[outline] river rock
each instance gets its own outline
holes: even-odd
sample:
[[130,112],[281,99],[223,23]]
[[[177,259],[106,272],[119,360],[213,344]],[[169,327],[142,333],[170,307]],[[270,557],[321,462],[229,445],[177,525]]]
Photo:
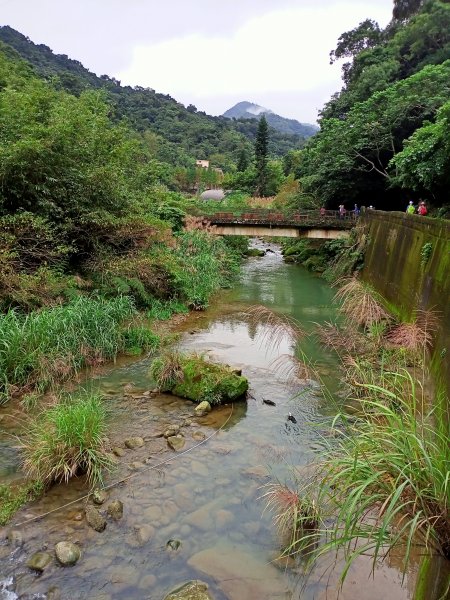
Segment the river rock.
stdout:
[[52,557],[49,553],[45,552],[37,552],[30,557],[26,564],[29,568],[39,572],[43,572],[48,565],[52,562]]
[[7,537],[8,544],[12,546],[13,548],[17,548],[22,546],[24,542],[23,536],[21,531],[16,530],[12,530],[8,532]]
[[93,491],[92,496],[92,500],[96,505],[100,505],[104,503],[107,499],[108,498],[108,494],[106,490],[102,490],[97,488]]
[[189,566],[207,575],[215,580],[228,600],[273,600],[286,598],[286,590],[282,576],[276,568],[263,560],[258,560],[252,555],[241,550],[234,545],[219,544],[219,545],[201,551],[191,557],[188,561]]
[[144,439],[141,437],[132,437],[134,438],[130,438],[126,439],[124,443],[127,448],[132,449],[136,449],[142,447],[144,444]]
[[211,406],[209,402],[205,400],[205,401],[200,402],[194,409],[197,416],[203,416],[210,412],[211,410]]
[[105,519],[100,513],[94,506],[88,505],[85,510],[86,521],[91,528],[98,532],[102,532],[106,527],[107,523]]
[[206,436],[206,435],[203,431],[197,430],[199,431],[194,431],[192,435],[192,438],[197,441],[201,441],[205,440]]
[[136,534],[136,538],[139,544],[142,545],[146,544],[154,534],[155,530],[153,526],[145,524],[135,528]]
[[242,475],[253,480],[260,481],[262,482],[266,480],[270,477],[270,472],[264,466],[260,465],[256,465],[242,471],[241,470]]
[[180,426],[176,424],[169,426],[165,432],[164,433],[164,437],[167,438],[174,436],[176,436],[180,431]]
[[123,448],[116,446],[112,448],[112,450],[113,454],[117,457],[119,457],[119,458],[124,456],[126,452]]
[[183,584],[172,591],[163,599],[166,600],[214,600],[208,591],[208,585],[202,581],[194,580]]
[[47,591],[46,596],[46,600],[61,600],[62,596],[61,595],[61,591],[57,586],[53,586]]
[[170,448],[171,448],[176,451],[177,451],[181,450],[184,446],[185,444],[185,440],[183,436],[179,435],[175,436],[172,436],[167,438],[167,442]]
[[229,511],[224,509],[219,509],[216,513],[213,518],[214,518],[216,529],[219,530],[225,529],[227,525],[229,525],[234,519],[233,513]]
[[55,553],[57,558],[61,565],[66,566],[71,566],[75,564],[79,559],[81,555],[81,551],[77,545],[71,542],[67,541],[60,541],[55,546]]
[[128,468],[133,471],[137,471],[145,467],[145,465],[143,462],[139,461],[134,461],[130,463],[129,462]]
[[107,511],[110,516],[116,521],[120,520],[122,518],[123,514],[123,503],[119,500],[115,500],[109,504],[107,508]]

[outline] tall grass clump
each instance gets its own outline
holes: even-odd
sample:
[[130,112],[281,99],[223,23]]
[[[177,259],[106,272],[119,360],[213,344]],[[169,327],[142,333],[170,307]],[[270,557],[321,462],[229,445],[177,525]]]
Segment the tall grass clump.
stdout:
[[171,271],[176,295],[190,307],[196,309],[202,309],[207,306],[212,295],[221,288],[229,287],[238,273],[241,256],[235,249],[229,246],[218,237],[199,230],[194,230],[180,234],[177,238],[177,245],[173,252]]
[[341,302],[341,310],[351,322],[364,327],[369,327],[375,323],[383,321],[389,321],[391,317],[382,304],[382,299],[369,284],[363,282],[356,278],[352,277],[338,282],[340,286],[335,296],[336,300]]
[[350,565],[358,555],[370,553],[374,563],[398,546],[404,547],[404,563],[405,569],[413,546],[418,544],[424,552],[441,555],[450,560],[450,451],[448,435],[436,428],[433,410],[427,410],[423,403],[420,390],[410,376],[405,374],[412,390],[407,401],[402,398],[403,387],[390,407],[376,400],[377,394],[384,395],[388,391],[372,386],[373,400],[365,399],[362,405],[362,418],[353,425],[348,425],[337,441],[329,444],[319,477],[315,482],[316,492],[310,487],[306,494],[313,495],[320,506],[328,512],[327,517],[332,520],[331,526],[323,531],[325,542],[314,552],[314,559],[330,550],[343,549],[347,563],[341,578],[344,578]]
[[123,297],[107,300],[80,297],[66,305],[34,312],[24,315],[12,310],[0,317],[0,401],[6,401],[12,393],[34,390],[43,391],[59,380],[63,380],[85,366],[97,364],[103,360],[114,358],[123,347],[124,342],[121,323],[136,313],[131,298]]
[[111,467],[112,463],[108,452],[109,446],[106,436],[106,410],[100,396],[87,394],[83,396],[70,396],[56,405],[45,410],[30,422],[28,433],[22,442],[23,467],[28,477],[48,485],[54,482],[66,482],[72,477],[78,474],[85,474],[92,485],[101,481],[103,470]]
[[[360,403],[360,412],[356,421],[350,421],[344,413],[335,418],[332,428],[336,435],[326,437],[320,463],[315,468],[315,475],[298,484],[298,488],[288,497],[296,499],[287,507],[277,507],[274,498],[279,502],[280,490],[270,490],[268,498],[284,528],[288,526],[293,534],[286,545],[285,554],[295,553],[306,548],[310,565],[328,553],[345,558],[345,565],[341,574],[341,582],[345,579],[352,563],[360,555],[370,556],[374,567],[378,560],[386,558],[396,547],[402,550],[405,570],[413,547],[419,547],[420,553],[440,555],[450,560],[450,449],[448,433],[436,426],[434,409],[427,409],[422,390],[406,371],[403,376],[410,389],[406,400],[404,396],[405,382],[398,388],[398,394],[373,384],[367,384],[367,393]],[[311,510],[301,515],[302,507],[314,507],[315,529],[302,527],[302,522],[311,519]],[[389,405],[377,398],[391,397]]]

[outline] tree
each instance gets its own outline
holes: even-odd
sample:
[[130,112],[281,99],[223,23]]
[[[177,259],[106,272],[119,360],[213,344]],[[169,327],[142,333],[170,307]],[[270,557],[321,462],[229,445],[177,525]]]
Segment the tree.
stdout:
[[438,112],[435,124],[427,122],[412,135],[405,143],[405,148],[393,158],[389,165],[397,171],[396,179],[399,184],[417,191],[422,194],[431,194],[436,204],[446,203],[448,196],[448,191],[450,187],[450,102],[446,102]]
[[413,15],[418,12],[423,4],[423,0],[394,0],[393,18],[398,21],[403,21],[409,19]]
[[239,172],[243,172],[247,169],[249,165],[249,161],[246,149],[242,148],[239,154],[239,156],[237,166],[237,171]]
[[255,144],[255,166],[256,168],[255,195],[260,196],[264,196],[266,192],[268,177],[268,144],[269,140],[268,125],[265,115],[262,116],[259,122]]
[[[337,60],[343,58],[353,58],[365,49],[373,47],[380,43],[382,37],[382,33],[378,24],[370,19],[367,19],[360,23],[357,27],[350,31],[344,33],[339,37],[336,49],[330,52],[330,64],[332,64]],[[344,81],[347,81],[351,66],[350,62],[343,65],[343,75]]]

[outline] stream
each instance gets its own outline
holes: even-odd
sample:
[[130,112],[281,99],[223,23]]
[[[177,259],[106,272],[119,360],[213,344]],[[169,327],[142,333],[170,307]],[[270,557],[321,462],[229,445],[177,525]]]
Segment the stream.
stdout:
[[[214,600],[320,600],[337,598],[339,569],[330,570],[328,562],[317,566],[306,580],[300,561],[276,561],[281,545],[264,497],[269,482],[289,481],[320,453],[324,423],[336,413],[338,359],[307,336],[299,342],[287,336],[268,345],[265,327],[253,323],[246,311],[253,305],[262,305],[298,320],[305,332],[312,332],[315,322],[321,323],[335,319],[331,287],[299,266],[285,264],[277,247],[263,244],[269,251],[263,258],[251,258],[245,263],[239,284],[232,290],[223,292],[205,313],[192,313],[179,327],[181,349],[204,352],[212,358],[242,369],[250,384],[249,400],[215,409],[204,418],[195,417],[193,403],[168,395],[151,393],[155,386],[148,373],[151,359],[122,359],[102,369],[81,384],[104,393],[111,414],[111,445],[122,448],[116,469],[106,477],[106,484],[131,476],[126,482],[112,488],[102,511],[111,500],[120,499],[125,507],[122,520],[108,520],[105,532],[96,532],[85,523],[82,500],[27,525],[16,525],[83,496],[87,492],[84,478],[52,487],[41,500],[20,511],[0,535],[0,599],[125,600],[161,600],[174,588],[188,580],[198,579],[207,583]],[[344,600],[401,600],[413,597],[418,561],[413,558],[402,583],[401,559],[390,558],[371,575],[369,560],[362,558],[352,567],[339,597]],[[39,575],[25,565],[32,553],[45,549],[52,554],[55,543],[66,539],[79,544],[83,555],[74,567],[60,567],[55,560]],[[324,399],[315,380],[287,377],[293,355],[305,352],[336,400]],[[8,481],[18,476],[18,455],[6,437],[0,437],[0,480]],[[169,425],[180,425],[187,453],[174,453],[161,435]],[[123,440],[140,435],[146,443],[133,451],[125,448]],[[24,539],[13,548],[5,542],[5,534],[13,528]],[[286,418],[291,412],[297,423]]]

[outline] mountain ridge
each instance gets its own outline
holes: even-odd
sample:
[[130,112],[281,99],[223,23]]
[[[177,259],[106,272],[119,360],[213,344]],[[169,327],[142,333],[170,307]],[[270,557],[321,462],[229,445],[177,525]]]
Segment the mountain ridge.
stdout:
[[264,114],[269,125],[279,132],[287,134],[296,135],[306,138],[313,136],[319,129],[316,125],[312,124],[299,122],[298,120],[284,117],[265,107],[248,101],[240,101],[232,107],[225,111],[222,116],[231,119],[243,120],[258,119]]

